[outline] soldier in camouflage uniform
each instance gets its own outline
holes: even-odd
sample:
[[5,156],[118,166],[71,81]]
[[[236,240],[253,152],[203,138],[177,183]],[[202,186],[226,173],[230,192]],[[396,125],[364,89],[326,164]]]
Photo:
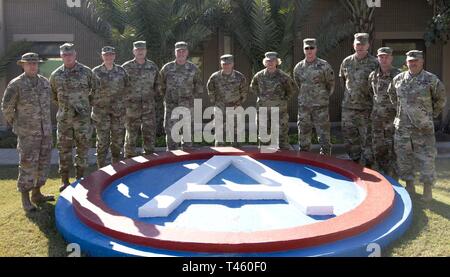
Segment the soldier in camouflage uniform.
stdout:
[[[164,65],[161,70],[161,90],[164,95],[165,113],[165,126],[167,149],[172,150],[177,149],[180,145],[175,142],[171,135],[171,129],[178,119],[171,119],[172,110],[178,107],[184,107],[190,110],[191,114],[191,139],[193,139],[194,98],[201,98],[203,93],[203,84],[199,68],[191,62],[187,61],[188,54],[189,54],[187,42],[177,42],[175,45],[175,55],[176,59]],[[192,147],[194,143],[182,141],[182,147]]]
[[38,63],[41,62],[37,53],[25,53],[17,63],[24,68],[24,73],[12,80],[8,85],[4,93],[1,107],[7,124],[13,127],[13,132],[17,135],[18,141],[17,147],[19,154],[19,173],[17,183],[18,190],[22,195],[22,206],[25,211],[32,211],[37,209],[31,202],[29,193],[31,190],[31,200],[35,203],[49,201],[53,201],[54,197],[50,195],[43,195],[40,190],[47,180],[50,166],[52,143],[52,130],[50,106],[51,104],[51,92],[48,80],[44,77],[38,74]]
[[368,75],[378,67],[378,63],[377,59],[368,53],[369,45],[369,35],[366,33],[358,33],[354,35],[354,45],[355,54],[351,55],[344,59],[341,65],[339,75],[345,87],[342,105],[342,130],[345,147],[350,158],[354,161],[370,167],[373,162],[371,147],[371,130],[370,115],[372,107],[372,98],[369,93]]
[[317,57],[317,47],[316,39],[308,38],[303,41],[305,58],[296,65],[294,69],[294,80],[299,89],[298,102],[298,123],[299,151],[310,151],[312,131],[314,126],[316,131],[320,145],[321,145],[320,154],[327,155],[331,155],[330,130],[329,107],[329,97],[334,92],[335,82],[334,71],[328,62]]
[[96,128],[97,167],[100,168],[107,165],[106,157],[107,157],[108,148],[111,147],[112,162],[115,163],[121,160],[121,150],[123,146],[125,131],[124,123],[125,119],[125,104],[123,100],[126,96],[129,83],[128,76],[124,68],[114,63],[115,57],[115,48],[110,46],[106,46],[102,48],[102,59],[104,63],[96,67],[92,70],[99,80],[99,88],[92,97],[92,113],[91,117]]
[[58,108],[56,117],[57,123],[57,145],[59,152],[59,171],[62,180],[61,191],[65,189],[69,184],[69,175],[70,167],[73,162],[72,150],[75,143],[76,153],[75,157],[76,179],[82,178],[88,163],[87,159],[92,131],[90,113],[91,115],[91,100],[92,94],[96,91],[98,84],[98,80],[90,68],[80,63],[76,59],[76,52],[72,43],[66,43],[60,46],[60,55],[63,61],[63,65],[56,69],[50,76],[50,83],[53,95],[53,99],[57,102]]
[[[210,101],[213,105],[221,111],[223,119],[226,119],[226,108],[229,107],[234,109],[235,108],[243,105],[247,97],[248,92],[248,88],[245,76],[241,73],[233,69],[234,65],[234,59],[232,55],[227,54],[220,57],[220,61],[222,70],[216,72],[211,75],[207,83],[207,88]],[[226,127],[226,121],[222,121],[224,125],[223,127],[222,136],[216,129],[216,135],[215,146],[224,145],[225,137],[233,139],[233,145],[237,147],[237,121],[234,125],[234,129],[225,131]],[[233,132],[233,135],[228,133]],[[226,141],[229,142],[228,138]]]
[[154,62],[146,58],[147,50],[145,41],[136,41],[133,45],[134,47],[133,52],[135,59],[126,62],[122,65],[128,73],[130,81],[130,87],[126,102],[126,120],[125,124],[126,128],[125,144],[124,149],[126,158],[130,158],[136,156],[136,140],[140,129],[142,136],[144,153],[149,154],[153,153],[155,144],[156,132],[155,105],[155,98],[160,92],[160,80],[159,69]]
[[372,149],[376,165],[380,171],[393,177],[397,178],[395,158],[395,154],[393,146],[394,132],[394,128],[393,124],[396,108],[390,101],[387,92],[388,87],[393,78],[401,72],[399,69],[392,67],[393,55],[392,57],[393,50],[388,47],[383,47],[378,49],[377,54],[380,67],[374,71],[369,76],[369,91],[373,98],[373,106],[371,115],[372,125]]
[[435,159],[437,153],[435,143],[435,136],[433,119],[439,116],[446,104],[446,94],[444,84],[439,80],[437,76],[423,69],[424,60],[422,51],[412,50],[407,53],[406,52],[408,71],[402,72],[393,79],[388,89],[388,93],[391,100],[396,106],[397,113],[394,122],[395,130],[394,141],[394,145],[397,157],[397,164],[399,171],[399,177],[406,181],[406,188],[412,195],[415,191],[414,183],[416,170],[420,172],[420,180],[424,184],[423,201],[432,201],[432,187],[436,182]]
[[[292,149],[289,143],[289,138],[288,134],[289,130],[288,100],[293,96],[295,90],[295,86],[294,82],[290,76],[276,67],[281,64],[281,59],[278,58],[278,52],[266,52],[263,63],[266,68],[255,74],[250,85],[251,92],[257,96],[257,108],[264,107],[279,107],[279,129],[278,148],[288,150]],[[270,109],[268,109],[268,122],[261,122],[257,121],[263,129],[267,127],[268,135],[271,131],[272,125],[271,127]],[[260,145],[262,145],[261,136],[259,136]],[[259,110],[258,112],[258,118],[260,118]]]

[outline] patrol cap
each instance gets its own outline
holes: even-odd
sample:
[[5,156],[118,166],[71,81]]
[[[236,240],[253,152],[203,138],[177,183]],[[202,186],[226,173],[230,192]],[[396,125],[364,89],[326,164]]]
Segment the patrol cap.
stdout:
[[354,36],[354,43],[357,44],[368,44],[369,42],[369,34],[367,33],[356,33]]
[[392,55],[393,53],[393,49],[389,47],[382,47],[377,50],[377,56],[384,55]]
[[115,48],[111,46],[105,46],[103,47],[102,48],[102,54],[110,53],[115,54],[116,52],[115,53]]
[[183,41],[178,41],[180,42],[176,42],[174,46],[175,46],[175,50],[182,49],[188,49],[188,45],[187,43]]
[[73,43],[64,43],[64,44],[60,46],[60,53],[64,54],[65,53],[73,53],[75,52],[75,48]]
[[44,62],[38,57],[40,56],[36,53],[29,52],[22,55],[21,60],[19,60],[18,59],[17,64],[20,65],[24,63],[30,62],[31,63],[39,63]]
[[410,51],[406,53],[406,58],[407,56],[406,60],[408,60],[406,61],[413,60],[423,59],[423,51],[415,50],[410,50]]
[[315,48],[317,47],[317,43],[316,39],[312,38],[307,38],[303,40],[303,48],[305,49],[307,47],[311,47]]
[[146,46],[146,41],[135,41],[133,44],[134,50],[137,49],[144,49],[148,48]]
[[234,59],[233,55],[229,54],[225,54],[220,57],[220,60],[222,64],[229,64],[234,63]]
[[266,61],[272,60],[276,59],[278,61],[278,65],[279,65],[283,62],[282,61],[278,56],[278,53],[276,52],[266,52],[265,55],[265,57],[263,61],[263,63],[264,65]]

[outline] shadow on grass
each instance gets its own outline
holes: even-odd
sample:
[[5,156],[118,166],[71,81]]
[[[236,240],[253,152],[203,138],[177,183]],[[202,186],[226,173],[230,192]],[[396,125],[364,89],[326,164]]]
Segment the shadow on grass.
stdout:
[[66,243],[62,237],[58,232],[56,228],[55,219],[55,212],[54,214],[55,205],[52,203],[44,203],[39,205],[39,209],[35,212],[31,212],[26,214],[27,218],[34,223],[47,238],[48,240],[48,257],[67,257],[66,247]]
[[383,256],[392,256],[392,250],[402,245],[415,240],[426,226],[427,226],[428,222],[428,218],[424,211],[423,203],[420,199],[420,195],[416,194],[412,197],[413,213],[413,219],[409,228],[402,237],[398,240],[389,245],[387,249],[382,252]]

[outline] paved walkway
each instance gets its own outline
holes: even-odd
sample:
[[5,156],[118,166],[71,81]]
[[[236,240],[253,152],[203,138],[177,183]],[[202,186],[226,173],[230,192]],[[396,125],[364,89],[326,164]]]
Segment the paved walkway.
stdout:
[[[16,149],[0,149],[0,165],[17,165],[19,160],[18,154]],[[438,156],[439,159],[450,159],[450,142],[437,142]],[[339,158],[348,159],[347,155],[342,144],[333,145],[333,155]],[[88,160],[89,164],[96,164],[96,153],[95,148],[90,148],[88,155]],[[52,149],[52,158],[51,160],[52,164],[58,164],[58,153],[56,149]],[[319,145],[312,145],[312,152],[318,152],[319,148]],[[165,151],[165,147],[156,148],[156,152],[161,152]],[[298,149],[297,145],[293,148]]]

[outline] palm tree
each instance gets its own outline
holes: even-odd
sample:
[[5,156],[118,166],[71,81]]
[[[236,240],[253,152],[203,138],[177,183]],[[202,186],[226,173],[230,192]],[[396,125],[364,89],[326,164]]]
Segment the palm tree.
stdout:
[[371,38],[374,31],[374,20],[375,7],[369,7],[366,0],[340,0],[341,3],[345,8],[350,16],[349,20],[353,25],[355,29],[355,32],[362,32],[369,33]]

